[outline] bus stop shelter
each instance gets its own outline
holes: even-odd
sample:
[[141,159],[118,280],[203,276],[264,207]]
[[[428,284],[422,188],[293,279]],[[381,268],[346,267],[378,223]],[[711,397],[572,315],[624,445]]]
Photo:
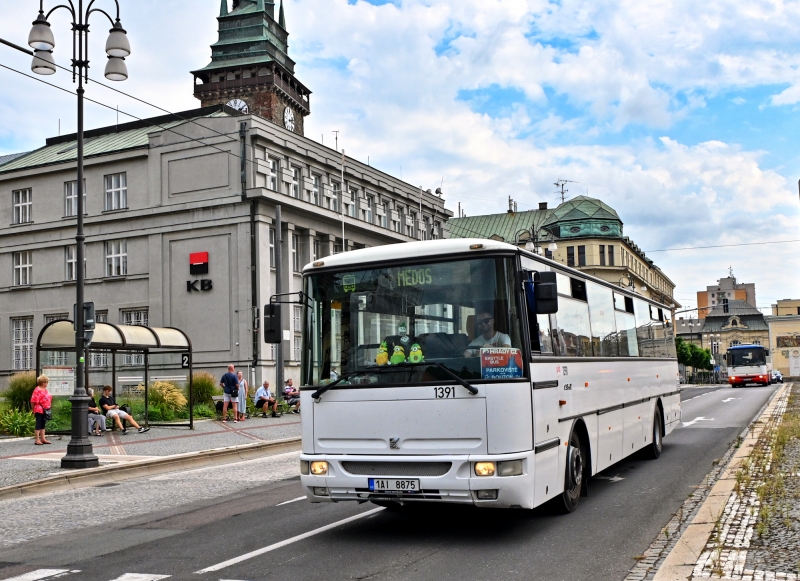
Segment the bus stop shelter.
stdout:
[[[85,386],[110,384],[116,399],[118,385],[122,387],[143,385],[145,425],[193,428],[193,388],[192,345],[188,336],[181,330],[169,327],[130,326],[97,322],[90,345],[86,349]],[[58,320],[46,324],[39,334],[36,345],[36,376],[46,371],[51,379],[53,395],[73,395],[75,376],[75,333],[72,320]],[[188,385],[189,423],[174,423],[162,424],[149,422],[149,389],[151,380],[175,383],[180,380]]]

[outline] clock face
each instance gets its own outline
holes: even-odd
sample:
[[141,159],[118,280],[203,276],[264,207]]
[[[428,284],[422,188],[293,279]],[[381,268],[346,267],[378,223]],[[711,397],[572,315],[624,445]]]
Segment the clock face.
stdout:
[[287,129],[291,131],[295,131],[295,117],[294,113],[291,109],[287,107],[284,111],[284,124]]
[[229,107],[238,111],[243,114],[249,114],[249,108],[247,103],[240,99],[234,99],[225,104]]

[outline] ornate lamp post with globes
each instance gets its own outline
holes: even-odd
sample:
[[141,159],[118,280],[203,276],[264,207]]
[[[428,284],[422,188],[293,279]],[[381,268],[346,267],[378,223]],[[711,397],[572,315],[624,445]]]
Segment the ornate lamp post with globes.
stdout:
[[29,35],[28,44],[35,50],[31,70],[40,75],[51,75],[57,71],[52,53],[56,43],[48,19],[53,12],[62,8],[68,11],[72,17],[73,51],[72,62],[73,82],[78,81],[77,142],[77,189],[76,280],[75,348],[76,353],[75,386],[71,399],[72,407],[71,439],[61,463],[62,468],[86,468],[100,465],[98,459],[93,453],[91,442],[88,437],[88,396],[86,392],[84,371],[85,361],[84,281],[85,277],[84,254],[84,185],[84,81],[88,83],[89,62],[88,57],[89,17],[96,12],[106,16],[112,25],[106,44],[108,59],[105,69],[105,78],[114,81],[127,80],[128,74],[124,59],[131,51],[128,39],[119,19],[119,0],[113,0],[116,7],[116,20],[100,8],[94,7],[96,0],[90,0],[84,11],[84,0],[66,0],[66,4],[58,5],[45,14],[42,0],[40,0],[40,10]]

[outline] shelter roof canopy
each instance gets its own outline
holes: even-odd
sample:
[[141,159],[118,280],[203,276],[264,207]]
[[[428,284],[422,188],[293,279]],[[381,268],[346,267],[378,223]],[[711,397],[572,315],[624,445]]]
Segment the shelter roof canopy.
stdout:
[[[170,328],[152,328],[144,326],[136,326],[116,325],[105,323],[97,323],[90,348],[99,349],[157,349],[166,349],[191,350],[190,340],[181,330]],[[66,320],[60,320],[47,325],[41,332],[38,341],[38,348],[44,350],[68,350],[75,347],[75,335],[72,321]]]

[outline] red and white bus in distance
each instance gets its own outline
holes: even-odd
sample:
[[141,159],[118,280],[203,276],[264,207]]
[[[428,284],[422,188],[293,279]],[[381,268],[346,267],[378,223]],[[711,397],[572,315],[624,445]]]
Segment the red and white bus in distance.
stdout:
[[662,451],[662,439],[679,424],[681,413],[673,327],[668,307],[512,245],[485,239],[455,239],[382,246],[325,257],[304,268],[306,302],[302,370],[302,434],[301,481],[310,502],[367,502],[394,507],[410,502],[464,503],[490,507],[532,508],[554,499],[568,511],[575,509],[590,477],[641,449],[656,459]]
[[737,345],[727,349],[726,358],[728,370],[728,381],[731,386],[744,386],[749,383],[759,383],[763,385],[768,385],[772,382],[771,377],[771,372],[768,368],[767,362],[768,350],[760,345]]

